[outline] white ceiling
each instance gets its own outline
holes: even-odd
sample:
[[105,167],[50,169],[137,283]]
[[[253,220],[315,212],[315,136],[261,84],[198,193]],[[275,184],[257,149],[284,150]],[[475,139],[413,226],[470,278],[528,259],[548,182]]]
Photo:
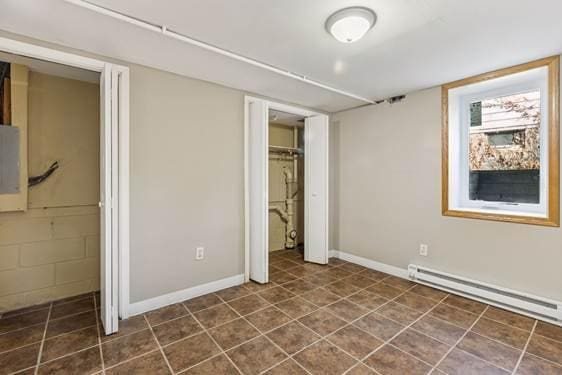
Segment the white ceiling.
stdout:
[[[95,4],[159,25],[193,38],[357,95],[375,100],[406,93],[491,70],[562,52],[562,1],[557,0],[306,0],[169,0],[156,2],[152,0],[89,0]],[[0,29],[92,52],[142,64],[327,111],[336,111],[363,104],[361,101],[315,87],[166,37],[58,0],[1,0]],[[330,37],[324,30],[324,22],[332,12],[350,5],[368,6],[378,14],[378,22],[365,38],[354,44],[342,44]]]

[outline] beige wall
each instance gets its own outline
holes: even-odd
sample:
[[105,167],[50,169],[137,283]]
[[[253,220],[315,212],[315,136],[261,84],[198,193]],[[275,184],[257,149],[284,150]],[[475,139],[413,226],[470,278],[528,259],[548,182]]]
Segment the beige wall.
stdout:
[[30,72],[29,77],[29,137],[29,171],[31,176],[43,173],[53,161],[59,160],[60,168],[44,182],[29,189],[28,212],[0,213],[0,312],[99,289],[99,216],[97,204],[99,192],[99,98],[99,85]]
[[[135,65],[130,65],[131,93],[130,196],[131,218],[130,281],[131,303],[243,273],[244,259],[244,201],[243,122],[244,96],[242,92],[197,80]],[[205,260],[195,261],[195,248],[205,246]]]
[[[562,232],[560,228],[554,228],[447,217],[441,216],[441,126],[440,87],[409,94],[402,103],[370,106],[333,115],[332,127],[333,143],[331,147],[333,164],[332,208],[333,248],[405,269],[410,262],[546,297],[562,300],[562,274],[559,269],[562,262]],[[420,257],[417,251],[421,242],[429,245],[429,257]]]
[[[283,167],[288,167],[294,174],[294,163],[290,160],[278,160],[270,158],[269,163],[269,206],[278,206],[282,209],[285,209],[286,185],[283,173]],[[285,240],[286,226],[277,212],[269,211],[269,251],[273,251],[280,250],[285,248]],[[300,191],[296,197],[295,210],[295,226],[297,230],[297,243],[304,243],[304,207],[302,199],[302,190],[304,186],[304,176],[303,169],[305,160],[301,157],[298,162],[298,184]],[[294,139],[293,128],[276,124],[269,124],[269,145],[279,146],[294,147]]]

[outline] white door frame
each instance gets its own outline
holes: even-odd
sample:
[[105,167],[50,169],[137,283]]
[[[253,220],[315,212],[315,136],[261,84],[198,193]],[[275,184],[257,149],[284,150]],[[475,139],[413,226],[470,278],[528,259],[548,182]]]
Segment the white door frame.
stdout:
[[[128,318],[129,296],[129,68],[127,67],[99,60],[15,40],[7,38],[0,37],[0,51],[70,66],[111,75],[119,80],[118,105],[118,115],[111,116],[111,138],[107,146],[112,147],[113,151],[111,163],[113,171],[106,171],[105,177],[113,180],[114,188],[118,185],[118,193],[112,196],[112,206],[117,208],[113,213],[111,230],[113,249],[108,249],[113,269],[118,273],[113,290],[117,293],[112,299],[117,302],[119,312],[113,311],[123,318]],[[113,84],[104,88],[104,95],[115,98],[115,90],[117,85]],[[106,327],[106,333],[117,331],[117,327]]]
[[[244,131],[244,199],[245,203],[244,210],[245,224],[244,222],[245,232],[245,261],[244,268],[245,282],[250,281],[250,172],[250,146],[249,142],[250,136],[250,113],[249,108],[251,103],[259,102],[265,104],[266,113],[270,109],[272,109],[305,117],[320,116],[325,117],[327,124],[329,116],[324,113],[317,112],[299,107],[250,96],[245,96],[244,107],[245,114]],[[329,192],[328,188],[329,182],[327,177],[325,186],[326,198],[326,223],[329,223],[329,213],[328,208],[329,196]],[[305,180],[309,179],[311,173],[310,168],[305,168]],[[329,227],[326,225],[326,244],[328,243],[329,231]],[[328,169],[328,149],[326,149],[326,165]],[[325,259],[328,259],[328,248],[326,245],[326,252]],[[268,230],[267,222],[263,227]],[[268,239],[268,233],[264,233],[266,239]],[[305,232],[309,229],[305,227]],[[326,132],[326,137],[328,136],[328,132]],[[326,170],[326,175],[328,174],[328,170]],[[266,211],[269,206],[266,205]],[[267,221],[268,215],[265,216]]]

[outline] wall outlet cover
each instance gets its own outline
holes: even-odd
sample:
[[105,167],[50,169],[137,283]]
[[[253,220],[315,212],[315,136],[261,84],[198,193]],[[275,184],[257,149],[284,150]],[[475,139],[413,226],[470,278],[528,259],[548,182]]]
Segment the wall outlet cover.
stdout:
[[197,247],[196,250],[196,260],[200,260],[204,259],[204,247]]
[[424,244],[420,244],[419,251],[419,255],[422,256],[427,256],[428,254],[428,245]]

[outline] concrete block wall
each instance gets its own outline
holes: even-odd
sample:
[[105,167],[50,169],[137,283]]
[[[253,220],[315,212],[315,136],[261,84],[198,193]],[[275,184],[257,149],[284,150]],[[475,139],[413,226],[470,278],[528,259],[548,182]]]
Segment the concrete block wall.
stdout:
[[30,209],[26,212],[6,213],[0,216],[0,312],[33,305],[99,289],[99,248],[99,207],[93,205],[84,206]]

